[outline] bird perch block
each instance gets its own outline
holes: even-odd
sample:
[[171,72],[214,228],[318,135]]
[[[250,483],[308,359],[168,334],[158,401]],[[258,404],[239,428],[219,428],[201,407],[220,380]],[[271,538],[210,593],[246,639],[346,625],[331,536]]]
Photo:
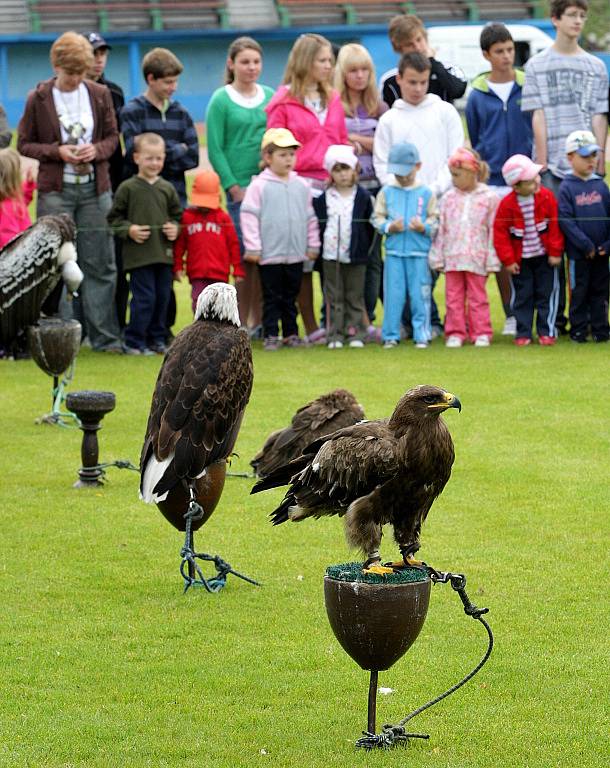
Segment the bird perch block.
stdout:
[[424,571],[414,568],[407,568],[388,575],[363,574],[361,562],[329,566],[324,579],[325,604],[331,627],[339,643],[352,659],[364,670],[386,670],[402,657],[418,637],[427,615],[432,582]]
[[83,432],[83,437],[81,447],[81,455],[82,465],[79,471],[79,480],[74,484],[74,488],[97,487],[103,484],[103,470],[98,467],[99,449],[97,434],[104,416],[115,408],[115,396],[113,392],[84,390],[67,394],[66,405],[69,410],[76,414],[80,421],[80,427]]

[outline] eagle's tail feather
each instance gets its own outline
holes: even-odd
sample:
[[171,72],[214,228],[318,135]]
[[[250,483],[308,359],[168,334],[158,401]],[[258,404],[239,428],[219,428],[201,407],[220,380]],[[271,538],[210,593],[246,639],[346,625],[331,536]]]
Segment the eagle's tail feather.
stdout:
[[294,476],[301,471],[302,471],[312,457],[303,455],[271,472],[270,474],[264,477],[255,484],[251,490],[251,494],[289,484]]
[[141,483],[140,498],[147,503],[154,503],[165,500],[169,489],[160,495],[156,487],[162,479],[174,456],[173,453],[162,461],[158,461],[153,454],[151,454],[143,470]]

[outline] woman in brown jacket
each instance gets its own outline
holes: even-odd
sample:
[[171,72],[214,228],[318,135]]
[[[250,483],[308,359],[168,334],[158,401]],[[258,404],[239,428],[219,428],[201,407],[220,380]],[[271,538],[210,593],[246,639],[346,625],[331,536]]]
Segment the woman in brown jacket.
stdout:
[[86,38],[74,32],[67,32],[57,39],[51,49],[51,61],[56,77],[40,83],[28,96],[24,113],[18,127],[18,149],[21,154],[39,160],[37,215],[67,212],[74,218],[78,230],[77,241],[78,262],[85,276],[80,289],[80,307],[75,307],[93,349],[97,351],[122,352],[114,306],[116,271],[112,238],[106,224],[106,216],[111,206],[111,190],[108,161],[118,143],[118,132],[110,93],[107,88],[83,79],[94,63],[92,48]]

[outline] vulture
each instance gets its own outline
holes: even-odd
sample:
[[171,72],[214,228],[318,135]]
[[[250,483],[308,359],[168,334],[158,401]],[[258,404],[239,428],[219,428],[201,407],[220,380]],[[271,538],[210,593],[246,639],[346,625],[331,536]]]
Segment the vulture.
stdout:
[[314,441],[339,429],[350,426],[364,419],[364,411],[352,393],[344,389],[337,389],[322,395],[300,408],[292,418],[290,426],[272,433],[267,439],[262,449],[250,462],[257,476],[264,477],[300,455],[304,449]]
[[[252,388],[253,374],[251,347],[247,332],[241,329],[235,287],[225,283],[215,283],[206,287],[198,298],[194,322],[177,335],[166,354],[156,382],[140,462],[141,477],[140,496],[146,503],[156,503],[163,515],[179,530],[188,532],[186,514],[190,504],[194,501],[200,506],[199,515],[191,518],[191,533],[205,523],[218,503],[224,486],[227,461],[233,450]],[[185,545],[193,556],[191,538]],[[202,559],[216,559],[206,555]],[[192,576],[191,562],[188,569]]]
[[57,313],[61,289],[58,281],[63,280],[69,292],[74,294],[84,277],[76,262],[75,224],[68,214],[42,216],[37,222],[4,245],[0,250],[0,344],[8,348],[27,327],[36,323],[42,313],[52,315]]
[[[421,564],[412,557],[419,548],[420,529],[434,501],[449,480],[454,459],[453,441],[441,413],[450,408],[462,409],[457,396],[435,386],[421,385],[409,390],[401,397],[389,419],[362,422],[336,431],[313,442],[299,456],[262,479],[252,489],[252,493],[290,484],[282,503],[271,513],[272,524],[277,525],[289,520],[297,522],[309,517],[317,518],[329,515],[343,516],[348,544],[365,554],[364,571],[387,574],[395,567]],[[383,524],[391,524],[402,558],[401,563],[392,563],[390,569],[382,566],[379,550]]]

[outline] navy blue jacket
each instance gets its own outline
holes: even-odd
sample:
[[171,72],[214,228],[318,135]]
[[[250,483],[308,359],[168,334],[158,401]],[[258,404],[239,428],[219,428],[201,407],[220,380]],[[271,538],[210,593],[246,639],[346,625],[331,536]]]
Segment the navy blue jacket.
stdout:
[[478,76],[472,81],[472,90],[468,98],[465,112],[469,136],[472,146],[490,166],[490,173],[489,185],[504,186],[505,182],[502,176],[501,169],[505,161],[514,154],[521,154],[531,157],[533,137],[531,122],[531,113],[521,112],[521,97],[525,74],[520,70],[515,70],[515,82],[506,105],[489,87],[488,82],[489,71]]
[[197,167],[199,163],[199,146],[197,134],[191,117],[187,110],[177,101],[171,101],[163,113],[142,95],[131,99],[120,111],[120,130],[123,135],[125,145],[124,178],[129,178],[137,173],[138,169],[133,162],[133,148],[135,136],[145,132],[157,133],[164,139],[166,156],[161,176],[172,184],[178,193],[182,206],[186,207],[187,201],[184,171]]
[[587,254],[594,250],[597,256],[600,246],[605,250],[607,259],[610,252],[610,191],[602,178],[594,174],[586,181],[572,174],[568,174],[561,183],[559,190],[559,222],[564,235],[568,258],[578,260],[585,259]]
[[[350,262],[354,264],[364,264],[368,262],[371,248],[375,234],[375,230],[370,222],[373,211],[372,199],[369,193],[363,188],[358,185],[355,197],[352,216],[352,224],[350,244]],[[320,237],[323,245],[327,216],[326,194],[313,199],[313,206],[320,225]]]

